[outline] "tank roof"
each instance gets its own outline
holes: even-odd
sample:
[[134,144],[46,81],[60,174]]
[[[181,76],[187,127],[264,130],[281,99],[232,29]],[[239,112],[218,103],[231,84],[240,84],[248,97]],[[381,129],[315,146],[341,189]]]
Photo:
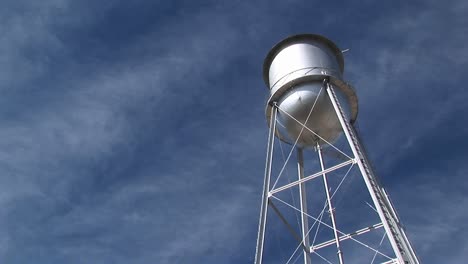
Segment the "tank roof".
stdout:
[[283,40],[278,43],[270,50],[265,59],[263,65],[263,77],[264,81],[269,89],[269,74],[270,66],[274,58],[283,48],[288,46],[293,43],[297,43],[304,40],[317,40],[327,45],[334,53],[338,61],[341,72],[343,72],[344,68],[344,61],[342,53],[340,49],[332,41],[325,37],[317,34],[296,34],[298,35],[293,35]]

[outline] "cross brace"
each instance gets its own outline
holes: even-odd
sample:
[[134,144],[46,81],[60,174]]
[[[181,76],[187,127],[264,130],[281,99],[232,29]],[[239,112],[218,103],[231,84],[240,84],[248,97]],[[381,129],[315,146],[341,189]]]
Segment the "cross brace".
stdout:
[[[339,240],[342,241],[349,239],[352,237],[360,235],[368,232],[375,229],[381,228],[384,225],[381,223],[379,223],[356,231],[352,233],[346,234],[339,237]],[[310,251],[313,252],[321,248],[322,248],[326,247],[335,243],[335,239],[334,239],[327,241],[310,247]]]
[[387,261],[380,264],[394,264],[394,263],[398,264],[398,260],[397,259],[394,259]]
[[345,162],[341,163],[329,168],[322,171],[320,171],[304,178],[290,183],[272,190],[268,193],[270,197],[274,194],[287,189],[305,182],[321,176],[325,173],[326,174],[343,167],[355,163],[355,162],[354,158]]

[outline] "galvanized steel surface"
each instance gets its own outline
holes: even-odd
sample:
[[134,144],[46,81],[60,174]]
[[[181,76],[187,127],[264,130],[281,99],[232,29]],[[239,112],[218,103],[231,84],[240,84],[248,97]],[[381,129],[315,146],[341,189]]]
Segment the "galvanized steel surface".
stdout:
[[[297,144],[302,147],[311,146],[315,146],[318,141],[321,145],[327,142],[332,142],[341,134],[342,130],[332,105],[321,82],[317,81],[315,82],[308,82],[300,84],[290,90],[282,96],[278,103],[280,110],[278,114],[278,130],[284,139],[293,143],[299,137]],[[296,121],[299,121],[304,124],[315,133],[303,128],[304,127]]]
[[[291,36],[280,42],[270,51],[265,60],[263,69],[265,82],[270,89],[270,98],[267,103],[266,116],[269,121],[269,113],[274,101],[281,109],[278,114],[279,125],[276,134],[283,141],[292,144],[298,139],[298,145],[302,147],[313,147],[318,143],[322,145],[327,142],[332,142],[338,138],[342,131],[335,113],[324,89],[319,95],[320,90],[325,79],[335,87],[350,121],[354,122],[358,112],[357,98],[351,86],[342,80],[344,65],[342,53],[334,43],[322,36],[309,34]],[[306,123],[307,130],[296,121],[304,123],[315,101],[316,105]]]
[[[274,85],[275,81],[270,79],[274,76],[276,81],[282,77],[277,71],[277,68],[272,74],[271,69],[275,65],[288,70],[285,74],[305,68],[309,68],[325,66],[338,73],[341,78],[344,68],[344,62],[341,50],[330,40],[320,35],[314,34],[301,34],[291,36],[277,43],[270,51],[264,60],[263,69],[263,76],[265,83],[270,89]],[[288,62],[288,60],[297,60],[296,62]],[[282,55],[283,53],[288,54],[286,57]],[[282,59],[282,57],[286,59],[286,61]],[[282,65],[285,61],[286,65]]]

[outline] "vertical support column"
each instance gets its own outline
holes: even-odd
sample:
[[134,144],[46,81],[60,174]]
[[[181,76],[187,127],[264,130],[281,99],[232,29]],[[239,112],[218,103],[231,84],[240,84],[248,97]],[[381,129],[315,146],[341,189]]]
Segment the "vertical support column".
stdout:
[[[304,247],[305,249],[309,249],[310,245],[308,233],[309,227],[308,221],[308,217],[306,189],[305,183],[299,183],[300,206],[301,214],[302,232],[302,236]],[[297,158],[298,176],[299,180],[304,179],[304,166],[303,149],[298,147],[297,150]],[[304,264],[310,264],[311,262],[309,252],[304,252]]]
[[347,119],[339,103],[333,88],[328,82],[327,84],[327,92],[338,118],[342,128],[363,178],[377,211],[393,250],[396,256],[398,263],[419,264],[418,260],[412,256],[411,252],[412,250],[410,245],[406,243],[406,239],[401,231],[401,227],[398,226],[397,220],[390,213],[389,209],[384,200],[381,188],[378,184],[376,179],[372,172],[364,154],[360,147],[360,144],[351,125]]
[[[343,254],[341,250],[339,237],[336,225],[335,217],[330,194],[327,177],[325,173],[323,173],[323,178],[324,186],[326,194],[328,205],[330,216],[334,233],[336,246],[337,248],[337,253],[339,261],[340,264],[343,264],[344,262],[343,258]],[[324,171],[325,169],[322,154],[322,150],[319,144],[317,144],[317,150],[321,167],[321,170]]]
[[270,122],[270,127],[268,139],[267,152],[265,166],[265,170],[263,190],[261,207],[258,232],[256,249],[255,258],[255,264],[261,264],[263,259],[263,251],[264,245],[265,231],[267,216],[267,212],[269,200],[269,195],[272,162],[274,145],[276,127],[277,109],[274,105],[271,109]]

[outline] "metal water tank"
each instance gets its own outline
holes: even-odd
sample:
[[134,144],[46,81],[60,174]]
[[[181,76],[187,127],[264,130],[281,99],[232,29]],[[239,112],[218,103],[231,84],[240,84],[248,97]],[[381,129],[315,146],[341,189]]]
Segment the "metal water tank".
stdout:
[[[280,139],[290,144],[296,143],[301,147],[312,147],[318,144],[323,145],[334,142],[338,138],[342,131],[339,121],[326,91],[326,85],[332,85],[347,117],[352,122],[356,120],[358,109],[357,97],[352,87],[341,79],[344,68],[344,62],[341,50],[331,41],[321,35],[303,34],[288,37],[273,47],[265,59],[263,69],[264,80],[270,91],[270,97],[267,104],[266,115],[269,122],[271,109],[275,103],[278,107],[278,122],[276,134]],[[305,125],[305,129],[299,122]]]

